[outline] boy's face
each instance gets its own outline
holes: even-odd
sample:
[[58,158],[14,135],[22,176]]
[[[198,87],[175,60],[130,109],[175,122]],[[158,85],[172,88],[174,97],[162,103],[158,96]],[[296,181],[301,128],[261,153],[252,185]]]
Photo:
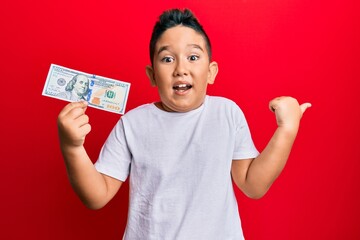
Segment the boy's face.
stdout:
[[162,104],[162,108],[167,111],[184,112],[190,111],[199,107],[203,102],[206,95],[207,84],[213,84],[218,69],[216,62],[209,62],[209,57],[206,48],[206,44],[202,35],[190,28],[179,25],[165,31],[156,43],[154,56],[153,67],[147,66],[147,74],[153,85],[158,87],[158,89]]

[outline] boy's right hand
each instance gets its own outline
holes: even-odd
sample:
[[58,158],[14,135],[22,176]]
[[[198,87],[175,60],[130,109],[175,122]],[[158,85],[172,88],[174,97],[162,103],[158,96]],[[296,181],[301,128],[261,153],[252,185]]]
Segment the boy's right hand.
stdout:
[[85,100],[80,102],[73,102],[66,105],[59,114],[57,123],[58,125],[58,129],[60,140],[62,147],[79,147],[83,145],[85,140],[86,135],[91,131],[91,127],[89,123],[89,117],[85,114],[88,104]]

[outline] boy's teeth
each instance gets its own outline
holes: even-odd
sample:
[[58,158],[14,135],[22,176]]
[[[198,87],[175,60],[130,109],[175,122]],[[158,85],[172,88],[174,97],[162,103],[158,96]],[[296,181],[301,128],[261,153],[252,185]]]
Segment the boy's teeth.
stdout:
[[174,88],[172,89],[177,90],[187,90],[193,87],[189,84],[179,84],[172,87]]

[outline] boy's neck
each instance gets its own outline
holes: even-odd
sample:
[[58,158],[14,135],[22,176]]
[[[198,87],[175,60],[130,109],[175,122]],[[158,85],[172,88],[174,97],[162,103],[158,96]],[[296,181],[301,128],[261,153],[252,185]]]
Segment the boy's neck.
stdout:
[[[160,102],[155,102],[154,105],[159,109],[166,112],[171,112],[176,113],[174,112],[178,112],[180,111],[175,111],[168,107],[164,104],[162,103],[164,102],[158,101]],[[205,98],[201,105],[194,109],[191,110],[194,110],[200,107],[204,104],[205,100]]]
[[173,110],[169,108],[160,101],[158,102],[157,103],[156,101],[155,106],[161,110],[168,112],[176,112],[174,111]]

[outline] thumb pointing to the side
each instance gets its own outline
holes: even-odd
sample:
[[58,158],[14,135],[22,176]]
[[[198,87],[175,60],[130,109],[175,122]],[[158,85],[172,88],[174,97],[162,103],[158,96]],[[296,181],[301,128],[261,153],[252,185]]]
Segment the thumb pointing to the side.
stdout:
[[310,103],[304,103],[300,105],[301,113],[304,114],[304,112],[305,112],[307,108],[311,107],[313,105]]

